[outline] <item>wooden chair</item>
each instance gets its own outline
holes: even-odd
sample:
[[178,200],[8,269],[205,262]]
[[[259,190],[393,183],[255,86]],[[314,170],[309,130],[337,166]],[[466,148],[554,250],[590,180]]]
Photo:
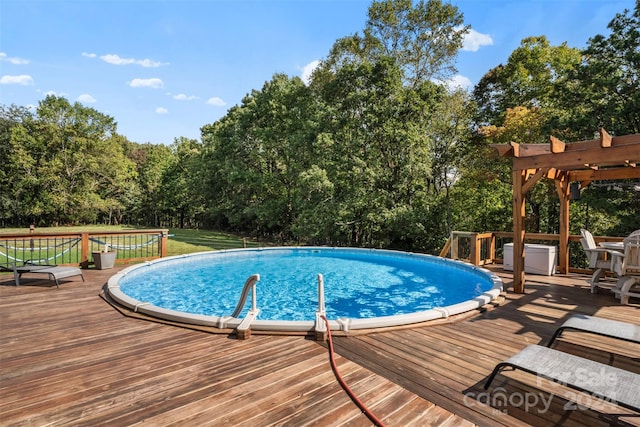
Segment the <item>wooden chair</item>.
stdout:
[[589,268],[595,270],[590,280],[586,281],[591,285],[591,292],[596,293],[598,287],[606,287],[610,288],[614,285],[605,286],[600,280],[607,271],[613,271],[612,267],[613,255],[615,251],[597,246],[592,233],[585,229],[581,229],[581,233],[582,237],[580,241],[584,251],[589,261]]
[[628,304],[629,297],[640,297],[640,230],[637,230],[624,239],[624,253],[618,253],[613,255],[612,264],[612,269],[619,277],[617,284],[613,291],[620,299],[622,304]]

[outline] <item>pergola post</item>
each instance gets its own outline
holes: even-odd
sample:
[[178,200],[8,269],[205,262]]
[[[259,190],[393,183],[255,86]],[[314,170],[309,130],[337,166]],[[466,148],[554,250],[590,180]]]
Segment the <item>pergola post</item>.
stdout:
[[525,272],[524,271],[524,245],[525,229],[524,225],[525,215],[525,204],[523,188],[526,171],[520,170],[512,170],[513,180],[513,280],[514,293],[524,293]]
[[560,202],[559,225],[559,271],[563,274],[567,274],[569,270],[569,253],[568,249],[569,239],[569,227],[570,191],[570,183],[566,174],[563,174],[555,179],[556,188]]

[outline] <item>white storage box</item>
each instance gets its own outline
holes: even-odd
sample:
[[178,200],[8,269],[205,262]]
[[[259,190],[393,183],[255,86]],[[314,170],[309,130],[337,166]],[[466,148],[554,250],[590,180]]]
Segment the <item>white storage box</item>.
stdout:
[[[554,246],[550,246],[538,244],[525,244],[525,263],[524,267],[525,273],[544,275],[550,276],[554,274],[557,263],[557,248]],[[504,244],[503,251],[503,266],[504,270],[513,271],[513,243]]]

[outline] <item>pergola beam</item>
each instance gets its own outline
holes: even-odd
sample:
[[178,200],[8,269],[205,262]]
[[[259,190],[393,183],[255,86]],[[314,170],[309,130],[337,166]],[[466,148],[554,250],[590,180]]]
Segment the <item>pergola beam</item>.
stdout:
[[636,163],[640,162],[640,135],[638,138],[638,144],[631,144],[606,147],[597,147],[589,150],[567,151],[559,153],[553,153],[514,158],[513,163],[514,169],[519,170],[534,169],[546,167],[554,167],[558,169],[578,169],[593,165],[606,166],[610,166],[623,165],[627,163]]
[[595,170],[590,169],[584,170],[577,170],[569,171],[569,181],[583,181],[587,180],[590,181],[605,180],[628,179],[640,179],[640,168],[636,167],[623,167],[621,168],[615,168]]
[[[562,152],[589,151],[595,148],[605,148],[618,147],[631,144],[637,144],[640,140],[640,134],[636,134],[612,137],[604,129],[600,129],[601,137],[598,139],[587,140],[569,143],[565,143],[550,135],[550,145],[540,144],[519,144],[512,142],[508,144],[491,144],[490,147],[496,149],[501,157],[524,157],[533,155],[554,154]],[[564,151],[553,152],[551,140],[552,138],[564,144]],[[515,145],[519,150],[519,155],[514,155],[512,150]]]

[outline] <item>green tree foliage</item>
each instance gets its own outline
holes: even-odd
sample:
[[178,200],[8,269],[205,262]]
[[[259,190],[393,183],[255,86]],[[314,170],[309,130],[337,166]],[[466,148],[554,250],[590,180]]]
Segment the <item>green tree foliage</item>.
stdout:
[[456,72],[455,59],[459,50],[462,46],[463,39],[470,27],[463,25],[463,16],[456,6],[437,0],[433,0],[413,2],[409,0],[384,0],[373,1],[368,11],[368,19],[363,35],[356,34],[337,40],[325,65],[335,70],[351,62],[365,61],[374,62],[383,57],[393,58],[396,64],[403,71],[403,80],[408,86],[415,87],[422,83],[435,79],[445,80]]
[[126,158],[123,151],[124,139],[116,133],[116,126],[113,119],[78,103],[72,105],[63,97],[47,96],[39,105],[34,115],[24,116],[20,122],[11,127],[6,160],[6,186],[9,197],[16,201],[12,215],[15,223],[34,222],[52,224],[82,223],[108,219],[117,222],[125,207],[121,200],[134,186],[135,172],[130,161]]
[[[480,128],[481,133],[492,143],[501,144],[507,144],[511,142],[520,143],[531,143],[544,142],[546,138],[543,132],[546,116],[541,108],[535,107],[529,108],[520,106],[513,108],[507,108],[502,126],[487,126]],[[529,210],[525,226],[527,230],[534,232],[544,232],[553,233],[559,230],[558,210],[558,200],[555,190],[555,185],[552,181],[542,180],[535,185],[526,195],[526,205]],[[511,170],[510,162],[502,162],[503,167]],[[511,183],[510,175],[505,173],[505,183]]]
[[608,37],[597,35],[590,39],[587,47],[582,53],[582,60],[566,79],[559,81],[556,90],[558,100],[566,114],[559,117],[557,127],[571,130],[566,137],[590,139],[596,129],[603,127],[613,135],[640,133],[640,1],[637,0],[634,12],[628,10],[616,15],[607,27],[611,32]]
[[13,105],[9,106],[0,106],[0,207],[0,223],[3,225],[11,225],[16,219],[17,206],[20,201],[14,197],[17,195],[9,190],[13,180],[11,176],[14,170],[9,160],[12,150],[11,137],[12,129],[16,127],[25,121],[31,119],[31,114],[27,108]]
[[211,214],[220,225],[240,229],[253,229],[262,234],[289,239],[292,220],[296,215],[295,208],[296,187],[300,174],[310,166],[309,160],[314,157],[313,139],[315,122],[314,102],[310,97],[309,90],[298,77],[292,79],[278,73],[259,91],[255,90],[243,99],[242,105],[231,109],[222,120],[202,128],[204,149],[203,164],[207,171],[205,179]]
[[131,214],[134,221],[140,223],[155,227],[159,227],[164,223],[165,217],[163,209],[165,193],[164,185],[164,174],[174,161],[174,155],[170,148],[164,145],[149,144],[130,144],[127,156],[135,163],[139,192],[133,205]]
[[[586,48],[582,52],[582,60],[565,79],[557,82],[556,94],[563,113],[557,117],[555,126],[559,129],[566,129],[563,136],[566,141],[592,139],[596,130],[601,126],[613,135],[640,134],[640,1],[636,1],[634,11],[626,10],[616,15],[608,25],[609,36],[597,35],[591,38]],[[571,214],[571,224],[575,233],[581,227],[586,227],[599,234],[612,235],[625,235],[638,228],[640,221],[640,192],[632,190],[635,182],[594,182],[584,190],[579,201],[574,202]]]
[[523,38],[520,46],[510,55],[506,65],[501,64],[488,71],[474,88],[474,97],[479,109],[479,123],[483,125],[500,125],[504,119],[507,109],[517,107],[540,108],[545,112],[554,110],[558,101],[554,88],[554,83],[564,78],[580,61],[580,53],[578,49],[568,47],[565,42],[559,46],[551,46],[549,42],[545,36]]
[[196,140],[182,137],[176,139],[171,147],[172,157],[162,177],[161,186],[163,193],[162,203],[159,204],[164,208],[165,215],[169,221],[162,225],[183,228],[197,228],[204,208],[201,192],[200,174],[198,172],[201,168],[201,156],[202,145]]
[[[478,107],[478,116],[476,120],[481,124],[480,130],[490,143],[548,143],[548,137],[552,130],[553,118],[564,114],[559,108],[558,96],[555,90],[557,82],[564,80],[579,63],[581,58],[579,50],[568,47],[565,42],[559,46],[551,46],[545,36],[523,38],[520,46],[510,55],[507,62],[491,69],[479,82],[474,89],[473,95]],[[528,212],[525,227],[530,232],[556,232],[559,226],[558,217],[558,200],[553,182],[542,180],[526,195]],[[510,162],[496,162],[495,166],[504,169],[499,175],[503,177],[501,188],[511,183]],[[479,171],[470,171],[473,176]]]
[[[608,26],[612,33],[608,37],[597,35],[590,39],[588,47],[582,51],[563,46],[551,47],[544,36],[525,39],[519,48],[512,53],[507,64],[496,67],[488,72],[474,89],[474,98],[479,106],[479,123],[489,125],[482,128],[483,132],[492,142],[547,143],[550,134],[560,138],[567,142],[592,138],[599,127],[605,127],[610,133],[619,135],[638,132],[640,92],[638,88],[638,73],[640,69],[640,34],[638,22],[640,2],[636,2],[636,9],[632,16],[629,10],[617,15]],[[613,184],[595,183],[584,190],[582,199],[573,203],[570,223],[576,233],[580,227],[588,227],[601,234],[625,234],[637,227],[640,202],[637,191],[603,191],[617,187]],[[549,181],[541,181],[527,196],[527,231],[555,232],[558,228],[558,204],[556,192]],[[507,170],[509,164],[496,162]],[[511,179],[504,173],[505,183]]]
[[454,5],[437,0],[419,1],[414,3],[410,0],[386,0],[373,2],[369,9],[367,25],[365,31],[365,40],[373,40],[371,43],[376,56],[391,56],[404,72],[404,77],[411,87],[435,78],[445,79],[456,73],[455,59],[463,41],[464,36],[469,30],[468,26],[463,26],[463,16]]
[[375,63],[365,62],[346,64],[335,72],[327,71],[328,75],[318,75],[324,84],[314,86],[324,106],[325,118],[319,138],[326,150],[321,164],[333,185],[335,194],[331,201],[334,206],[332,224],[334,232],[333,240],[344,244],[357,245],[392,244],[398,229],[415,225],[414,205],[420,205],[426,189],[426,176],[429,172],[428,141],[424,132],[429,112],[441,89],[428,82],[423,84],[420,91],[410,90],[402,85],[402,73],[391,58],[384,58]]

